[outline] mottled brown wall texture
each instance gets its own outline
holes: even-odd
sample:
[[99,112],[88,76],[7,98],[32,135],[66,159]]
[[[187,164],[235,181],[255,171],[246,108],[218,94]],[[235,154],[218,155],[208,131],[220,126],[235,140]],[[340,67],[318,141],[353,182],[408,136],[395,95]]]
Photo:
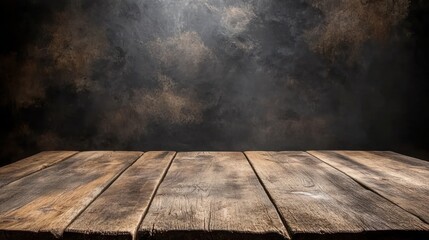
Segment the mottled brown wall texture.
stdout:
[[0,5],[0,89],[1,135],[0,166],[42,150],[67,149],[85,150],[92,149],[151,150],[163,149],[180,150],[239,150],[368,149],[391,150],[423,158],[428,158],[429,142],[429,38],[429,3],[425,0],[124,0],[1,0]]

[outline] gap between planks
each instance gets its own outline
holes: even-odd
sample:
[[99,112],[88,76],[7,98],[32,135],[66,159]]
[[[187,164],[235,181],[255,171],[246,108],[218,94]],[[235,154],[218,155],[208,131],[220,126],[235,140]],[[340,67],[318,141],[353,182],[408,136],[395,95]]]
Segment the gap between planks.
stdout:
[[77,215],[70,221],[68,225],[64,227],[64,230],[68,228],[86,209],[97,199],[100,195],[114,183],[125,171],[129,168],[139,159],[146,153],[144,152],[141,153],[131,164],[126,167],[121,171],[113,178],[111,179],[110,183],[109,183],[105,186],[103,188],[85,207],[81,209]]
[[125,171],[102,193],[93,201],[79,217],[75,219],[71,225],[65,230],[64,239],[126,239],[131,240],[137,237],[135,232],[141,221],[143,219],[159,183],[161,182],[169,167],[176,153],[173,151],[150,151],[145,153]]
[[[331,167],[344,174],[354,181],[362,187],[374,193],[389,202],[395,205],[399,208],[400,208],[406,212],[416,217],[426,224],[429,224],[429,222],[424,219],[413,212],[401,206],[394,201],[386,197],[363,182],[354,177],[350,175],[345,171],[340,168],[335,166],[329,162],[323,160],[318,156],[312,153],[313,152],[318,152],[316,151],[310,150],[305,152],[314,157],[320,161],[325,163]],[[333,152],[335,151],[330,151]]]
[[258,180],[275,209],[285,228],[287,232],[288,236],[290,236],[291,239],[293,239],[293,232],[286,220],[281,213],[273,198],[266,187],[259,175],[257,173],[254,166],[253,165],[250,161],[246,153],[244,152],[242,152],[253,171]]
[[152,204],[154,198],[158,191],[160,185],[163,181],[173,162],[176,157],[177,153],[177,151],[176,151],[173,156],[164,172],[163,173],[161,178],[158,182],[153,193],[150,198],[148,205],[145,210],[140,219],[134,231],[132,236],[132,240],[138,240],[139,238],[138,234],[139,228],[143,221],[143,220]]
[[[42,165],[41,167],[34,170],[31,169],[31,167],[27,170],[28,172],[20,176],[19,176],[12,180],[2,184],[0,179],[0,188],[6,186],[15,182],[23,178],[36,173],[45,169],[52,167],[57,164],[70,158],[81,152],[77,151],[70,151],[71,154],[60,159],[56,161],[54,161],[50,163],[41,163]],[[2,167],[0,168],[14,167],[14,165],[21,164],[28,159],[30,159],[36,157],[37,155],[41,155],[46,154],[55,153],[59,154],[65,152],[69,152],[67,151],[43,151],[18,161]]]

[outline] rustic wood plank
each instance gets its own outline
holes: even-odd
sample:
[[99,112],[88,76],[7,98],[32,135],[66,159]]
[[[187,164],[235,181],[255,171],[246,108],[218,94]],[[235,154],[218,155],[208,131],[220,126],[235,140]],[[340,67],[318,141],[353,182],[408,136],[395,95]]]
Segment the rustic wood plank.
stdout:
[[[250,162],[254,168],[288,226],[293,238],[334,238],[351,239],[374,238],[378,239],[382,236],[387,239],[407,236],[418,238],[425,234],[429,227],[417,218],[376,194],[362,187],[349,177],[316,158],[304,152],[245,152]],[[383,234],[374,233],[380,230]]]
[[176,152],[159,151],[161,152],[147,152],[141,157],[130,167],[83,212],[66,230],[64,234],[64,239],[117,239],[132,239],[151,200],[157,187],[165,174]]
[[45,151],[32,156],[26,158],[11,164],[4,166],[0,168],[0,187],[4,186],[25,176],[50,166],[67,158],[77,153],[77,151]]
[[110,184],[118,175],[135,161],[143,153],[139,152],[81,152],[52,166],[20,179],[3,187],[0,193],[0,239],[49,239],[61,236],[64,230],[80,212]]
[[417,216],[427,223],[429,223],[429,162],[401,155],[393,152],[367,151],[309,151],[309,153],[345,173],[363,185]]
[[276,210],[263,189],[242,152],[179,152],[175,158],[166,176],[161,184],[145,217],[139,229],[139,236],[143,238],[166,239],[263,239],[263,237],[271,239],[279,239],[288,238],[287,233]]

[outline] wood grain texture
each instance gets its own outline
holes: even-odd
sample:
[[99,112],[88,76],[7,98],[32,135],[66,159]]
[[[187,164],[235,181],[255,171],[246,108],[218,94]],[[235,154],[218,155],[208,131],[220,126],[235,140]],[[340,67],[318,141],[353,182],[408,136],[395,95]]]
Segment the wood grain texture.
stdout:
[[1,188],[0,197],[0,239],[48,239],[61,236],[64,230],[80,212],[110,184],[118,175],[135,161],[143,153],[139,152],[81,152],[52,166],[20,179]]
[[67,158],[77,153],[76,151],[45,151],[47,152],[42,152],[11,164],[4,166],[0,168],[0,187],[4,186],[25,176],[50,166]]
[[[336,170],[318,159],[303,152],[245,152],[249,160],[269,193],[292,233],[294,238],[301,239],[328,238],[353,239],[374,238],[378,239],[382,236],[387,239],[394,239],[407,233],[411,236],[418,238],[429,229],[427,225],[414,216],[376,194],[362,187],[348,176]],[[375,233],[380,230],[383,234]]]
[[309,151],[309,153],[317,157],[323,161],[345,173],[363,185],[417,216],[427,223],[429,223],[429,162],[401,155],[393,152],[367,151]]
[[141,157],[130,167],[83,212],[66,230],[63,237],[67,239],[132,239],[151,200],[157,187],[165,174],[176,152],[170,152],[162,151],[160,152],[147,152]]
[[145,217],[139,230],[139,236],[143,238],[166,239],[203,239],[207,238],[216,239],[281,239],[289,237],[276,210],[263,189],[242,152],[179,152],[174,160],[166,176],[161,184]]

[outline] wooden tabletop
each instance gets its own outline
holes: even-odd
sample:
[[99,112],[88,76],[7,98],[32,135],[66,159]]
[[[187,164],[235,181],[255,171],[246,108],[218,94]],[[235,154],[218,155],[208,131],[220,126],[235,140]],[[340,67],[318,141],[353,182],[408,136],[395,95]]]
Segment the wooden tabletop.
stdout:
[[237,152],[182,152],[160,151],[144,152],[108,151],[54,151],[40,153],[12,164],[0,168],[0,240],[29,239],[131,239],[290,239],[429,239],[429,162],[391,152],[369,151],[289,151],[271,152],[259,151]]

